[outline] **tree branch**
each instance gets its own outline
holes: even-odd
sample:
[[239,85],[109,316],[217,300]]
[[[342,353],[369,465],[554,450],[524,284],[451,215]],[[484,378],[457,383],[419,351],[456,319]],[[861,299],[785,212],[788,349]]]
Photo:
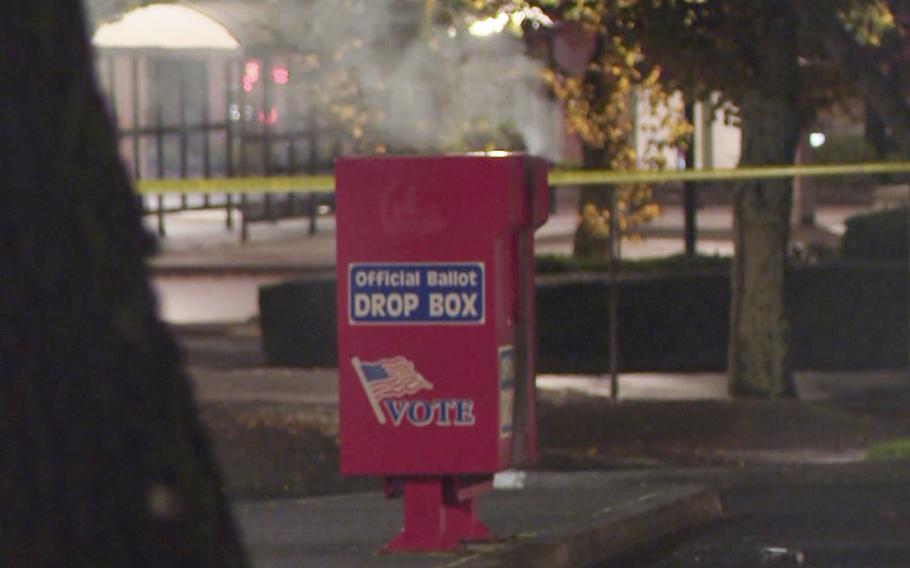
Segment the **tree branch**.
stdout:
[[895,77],[883,69],[882,61],[875,52],[859,44],[844,27],[833,10],[823,8],[817,3],[793,0],[793,4],[803,24],[818,31],[822,44],[830,57],[845,70],[846,74],[854,79],[857,89],[869,104],[887,123],[895,140],[903,152],[910,154],[910,108]]

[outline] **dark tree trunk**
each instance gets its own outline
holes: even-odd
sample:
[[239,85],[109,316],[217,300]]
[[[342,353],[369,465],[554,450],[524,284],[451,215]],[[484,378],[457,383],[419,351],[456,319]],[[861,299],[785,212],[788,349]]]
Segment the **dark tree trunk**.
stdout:
[[[610,249],[610,240],[614,236],[608,234],[609,219],[604,213],[609,210],[611,199],[610,188],[603,186],[582,186],[579,197],[579,206],[580,220],[575,232],[573,242],[573,256],[581,258],[607,259]],[[590,63],[598,62],[603,59],[607,38],[604,32],[595,35],[585,80],[591,89],[591,103],[595,108],[608,103],[610,89],[605,83],[605,79],[598,66]],[[616,142],[608,140],[603,147],[597,147],[586,143],[583,148],[582,167],[586,169],[611,169],[611,151],[610,144]]]
[[[769,397],[796,396],[790,361],[787,320],[784,305],[784,290],[791,205],[791,183],[789,179],[752,181],[741,185],[735,195],[734,228],[736,253],[732,270],[732,303],[728,369],[730,391],[732,395]],[[785,1],[766,1],[761,22],[756,23],[753,85],[740,101],[742,142],[741,166],[793,163],[800,130],[798,99],[799,86],[794,18]]]
[[17,0],[6,4],[0,30],[0,70],[5,82],[0,94],[0,160],[4,203],[0,211],[0,460],[0,565],[7,567],[133,567],[154,566],[225,567],[246,565],[222,492],[221,481],[197,418],[175,345],[158,319],[143,260],[153,244],[142,229],[136,202],[118,158],[116,142],[95,87],[80,5],[74,0]]
[[[579,195],[579,212],[581,217],[574,234],[573,245],[573,256],[580,258],[604,259],[608,257],[611,236],[608,232],[609,219],[605,213],[610,209],[610,188],[605,186],[582,186]],[[586,146],[583,151],[583,169],[609,169],[610,162],[607,150],[592,148]]]

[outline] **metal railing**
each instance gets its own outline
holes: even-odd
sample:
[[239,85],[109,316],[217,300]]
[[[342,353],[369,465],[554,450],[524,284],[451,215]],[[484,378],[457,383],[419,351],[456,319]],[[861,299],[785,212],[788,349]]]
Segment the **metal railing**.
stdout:
[[[166,236],[166,217],[168,213],[201,209],[225,209],[225,227],[229,230],[234,226],[235,211],[241,211],[241,240],[248,240],[250,221],[277,220],[292,217],[310,217],[310,234],[317,231],[316,219],[320,205],[325,202],[325,196],[334,192],[334,177],[330,175],[279,175],[275,176],[246,176],[222,178],[188,178],[140,179],[135,182],[138,193],[143,196],[155,196],[152,207],[143,201],[143,213],[156,215],[159,236]],[[843,176],[910,173],[910,162],[870,162],[866,163],[823,165],[786,165],[694,170],[645,170],[623,171],[554,169],[549,174],[550,187],[608,186],[636,183],[662,184],[677,182],[708,182],[801,177]],[[309,205],[302,210],[294,206],[295,194],[307,194],[306,201]],[[203,204],[194,206],[189,204],[188,194],[203,194]],[[180,195],[179,206],[167,206],[165,198],[167,194]],[[262,205],[251,201],[250,196],[261,196]],[[275,203],[277,193],[285,202]]]

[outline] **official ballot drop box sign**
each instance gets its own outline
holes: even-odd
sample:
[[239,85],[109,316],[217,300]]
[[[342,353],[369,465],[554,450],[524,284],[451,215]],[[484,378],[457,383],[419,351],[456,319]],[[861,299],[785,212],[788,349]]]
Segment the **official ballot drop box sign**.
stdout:
[[497,157],[472,156],[344,158],[336,163],[337,279],[341,472],[348,475],[412,476],[491,473],[535,459],[534,378],[534,285],[533,230],[547,219],[546,162],[537,158],[516,154]]

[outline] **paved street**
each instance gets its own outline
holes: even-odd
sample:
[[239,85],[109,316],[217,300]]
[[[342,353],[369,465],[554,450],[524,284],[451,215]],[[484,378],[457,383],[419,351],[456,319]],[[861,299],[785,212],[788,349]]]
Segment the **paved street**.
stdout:
[[910,565],[910,501],[908,463],[866,463],[818,468],[799,467],[737,471],[710,474],[721,488],[725,520],[611,561],[605,568],[628,566],[659,568],[702,566],[709,568],[735,568],[767,566],[798,566],[826,568],[905,568]]

